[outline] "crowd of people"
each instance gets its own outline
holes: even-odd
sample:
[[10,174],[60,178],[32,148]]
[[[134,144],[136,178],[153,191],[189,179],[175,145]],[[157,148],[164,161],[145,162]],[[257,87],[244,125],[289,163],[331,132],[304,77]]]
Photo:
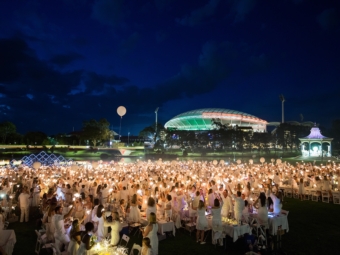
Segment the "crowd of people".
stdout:
[[[1,168],[0,204],[4,207],[16,203],[20,209],[20,222],[28,221],[31,208],[40,206],[43,215],[42,222],[46,230],[46,239],[54,243],[60,253],[64,248],[70,254],[85,254],[97,243],[109,237],[111,246],[117,246],[120,240],[121,222],[126,221],[130,223],[141,222],[141,212],[145,213],[148,223],[146,227],[141,229],[143,236],[142,254],[158,255],[157,219],[180,221],[181,217],[189,217],[196,226],[196,241],[201,244],[205,244],[204,231],[207,227],[206,213],[212,214],[212,227],[216,237],[221,236],[222,218],[234,219],[237,223],[248,222],[250,213],[257,213],[259,222],[264,226],[268,225],[268,212],[279,214],[282,208],[283,195],[280,186],[291,187],[292,191],[303,196],[305,187],[309,187],[320,191],[326,190],[331,194],[339,189],[338,179],[340,167],[332,162],[318,166],[308,163],[299,162],[294,165],[279,161],[259,164],[247,163],[228,164],[223,161],[179,161],[163,162],[161,159],[155,162],[145,162],[139,161],[129,164],[117,162],[104,163],[101,161],[79,165],[45,166],[35,169],[21,165],[15,168]],[[0,215],[0,228],[5,220]],[[221,238],[217,238],[220,245],[222,245]],[[108,234],[108,226],[112,230]]]

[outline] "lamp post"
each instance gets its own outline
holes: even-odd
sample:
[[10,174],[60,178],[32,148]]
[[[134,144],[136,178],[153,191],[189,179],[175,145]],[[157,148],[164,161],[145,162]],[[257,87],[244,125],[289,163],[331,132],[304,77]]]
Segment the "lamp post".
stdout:
[[130,132],[128,132],[128,147],[129,145],[129,138]]
[[158,114],[159,107],[157,107],[155,111],[155,141],[156,143],[157,132],[157,128]]
[[284,105],[285,99],[283,95],[281,94],[279,97],[282,103],[282,123],[284,123]]

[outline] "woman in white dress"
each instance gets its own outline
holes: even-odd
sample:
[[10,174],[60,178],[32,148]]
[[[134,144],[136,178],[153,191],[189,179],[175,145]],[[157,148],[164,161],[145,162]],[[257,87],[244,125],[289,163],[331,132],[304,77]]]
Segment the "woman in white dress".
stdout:
[[197,232],[196,235],[196,239],[197,243],[204,244],[205,244],[204,237],[205,230],[208,226],[208,222],[205,215],[206,210],[205,203],[201,200],[200,199],[199,204],[197,210],[197,215],[196,228]]
[[130,222],[140,222],[140,211],[138,207],[137,195],[135,193],[132,197],[130,206],[129,219]]
[[301,201],[303,201],[303,196],[305,192],[303,178],[300,178],[299,185],[299,196]]
[[147,203],[146,214],[146,218],[148,219],[151,212],[155,213],[156,215],[157,209],[156,210],[155,200],[151,197],[149,197]]
[[100,241],[105,238],[104,220],[105,215],[103,215],[104,209],[103,205],[100,204],[98,207],[96,216],[96,220],[98,223],[98,227],[96,233],[96,234],[98,241]]
[[150,239],[148,237],[144,237],[146,238],[143,238],[142,242],[142,246],[141,255],[153,255],[152,250]]
[[76,236],[80,236],[81,241],[78,249],[76,255],[85,255],[90,254],[89,250],[93,247],[95,243],[93,242],[92,244],[91,239],[93,232],[94,226],[92,222],[89,222],[85,224],[85,231],[82,231],[76,232],[72,234],[71,238],[75,238]]
[[2,208],[1,207],[0,205],[0,230],[1,232],[4,228],[5,221]]
[[167,194],[166,199],[167,197],[167,200],[165,206],[165,219],[168,221],[170,221],[172,217],[172,206],[171,202],[172,198],[170,194]]
[[[266,197],[264,193],[262,192],[261,191],[259,198],[255,201],[254,206],[258,211],[257,215],[257,219],[260,225],[266,226],[265,227],[267,230],[269,226],[268,221],[268,211],[266,203]],[[258,203],[258,202],[260,202],[259,206]]]
[[76,255],[79,248],[80,240],[80,236],[74,236],[73,234],[80,231],[80,228],[78,219],[76,219],[72,222],[72,226],[70,232],[70,236],[71,236],[69,245],[68,246],[68,250],[67,248],[68,255]]
[[215,244],[218,239],[218,241],[220,246],[224,245],[223,244],[223,240],[222,233],[223,230],[222,223],[221,209],[223,208],[220,205],[220,201],[216,198],[214,201],[214,205],[211,209],[212,221],[213,239],[213,244]]
[[50,241],[54,242],[54,234],[55,230],[54,221],[52,220],[55,213],[55,207],[51,205],[50,205],[46,211],[45,215],[43,217],[42,223],[45,224],[46,232],[46,238],[49,242]]
[[34,206],[34,207],[39,205],[40,201],[40,194],[41,190],[38,182],[34,183],[33,197],[32,202],[32,206]]
[[156,221],[156,214],[152,212],[149,217],[149,222],[145,229],[143,230],[142,231],[144,239],[146,237],[148,237],[150,240],[152,252],[152,255],[158,255],[158,238],[157,234],[158,230],[158,225]]
[[104,217],[104,227],[111,227],[111,242],[110,242],[112,246],[117,246],[119,242],[120,238],[120,237],[119,233],[121,229],[121,225],[119,219],[119,215],[117,212],[113,212],[111,213],[112,217],[112,222],[108,222],[106,219],[106,217]]
[[74,212],[74,218],[76,218],[80,220],[84,218],[85,214],[85,211],[83,207],[82,200],[81,198],[76,198],[75,202],[76,204]]
[[163,191],[160,195],[160,198],[158,199],[157,208],[158,206],[157,210],[157,214],[159,218],[163,218],[164,216],[166,201],[166,199],[164,194]]

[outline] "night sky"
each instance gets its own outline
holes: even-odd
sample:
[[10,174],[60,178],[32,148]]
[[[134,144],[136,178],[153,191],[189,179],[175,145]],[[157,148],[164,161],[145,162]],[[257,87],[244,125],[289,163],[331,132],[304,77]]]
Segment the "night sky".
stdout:
[[340,118],[340,1],[281,0],[277,1],[235,0],[149,0],[98,0],[20,1],[16,0],[0,2],[0,122],[9,120],[15,124],[18,132],[42,131],[49,135],[81,130],[83,120],[106,118],[118,133],[120,118],[115,110],[121,105],[127,107],[127,113],[122,120],[122,135],[137,135],[139,131],[155,122],[155,108],[160,107],[158,114],[159,122],[164,123],[176,115],[186,111],[208,107],[232,109],[248,113],[268,121],[281,121],[281,107],[280,94],[285,95],[285,120],[300,121],[300,113],[306,121],[313,121],[329,127],[334,119]]

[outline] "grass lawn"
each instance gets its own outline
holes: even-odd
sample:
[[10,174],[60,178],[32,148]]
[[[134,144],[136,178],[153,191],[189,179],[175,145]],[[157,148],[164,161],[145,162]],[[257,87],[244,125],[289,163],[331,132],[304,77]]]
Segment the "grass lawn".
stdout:
[[[337,254],[340,249],[340,221],[337,219],[340,214],[340,205],[329,204],[325,203],[308,201],[301,201],[291,198],[285,198],[283,208],[289,211],[289,224],[290,230],[282,238],[283,243],[282,247],[285,252],[290,255],[317,254]],[[197,244],[195,241],[195,233],[190,234],[185,229],[178,229],[175,237],[170,237],[164,240],[159,243],[159,255],[165,255],[176,254],[180,255],[197,254],[212,254],[217,255],[221,254],[235,255],[244,254],[244,248],[242,238],[233,244],[231,238],[226,238],[227,246],[226,250],[222,247],[216,247],[211,244],[210,238],[208,238],[208,243],[204,245]],[[14,250],[14,255],[33,255],[36,238],[34,231],[35,225],[35,220],[32,220],[28,223],[10,223],[9,228],[15,230],[17,241]],[[130,240],[129,247],[134,243],[141,244],[141,236],[134,235]],[[47,252],[41,254],[48,254]]]

